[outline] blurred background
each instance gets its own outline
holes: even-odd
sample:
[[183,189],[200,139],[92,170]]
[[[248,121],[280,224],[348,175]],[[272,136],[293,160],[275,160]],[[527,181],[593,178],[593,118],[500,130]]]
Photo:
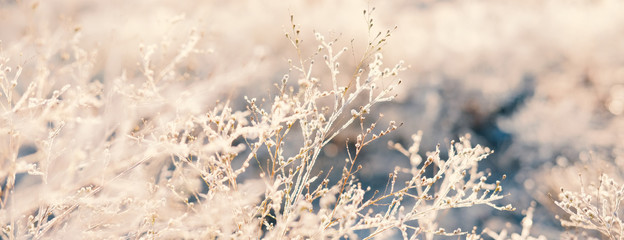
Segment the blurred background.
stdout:
[[[114,80],[123,75],[131,79],[142,74],[138,65],[147,49],[154,49],[151,65],[164,67],[194,38],[194,49],[176,68],[185,81],[173,86],[168,96],[190,113],[206,111],[218,100],[229,100],[235,109],[245,109],[244,96],[270,99],[277,92],[273,85],[289,72],[288,59],[297,59],[297,52],[283,35],[290,30],[290,14],[302,31],[302,56],[312,56],[318,44],[314,39],[315,30],[328,38],[338,38],[337,45],[350,48],[341,61],[343,71],[349,73],[363,53],[370,35],[396,27],[382,51],[385,63],[391,66],[402,60],[409,68],[401,74],[402,83],[395,102],[382,104],[375,109],[385,115],[381,122],[394,120],[403,124],[401,128],[367,149],[362,159],[360,177],[365,186],[385,187],[389,173],[397,166],[409,166],[409,160],[388,152],[386,140],[410,144],[412,134],[421,129],[424,134],[420,152],[433,151],[437,143],[447,150],[449,141],[465,134],[471,134],[473,143],[488,146],[496,151],[481,164],[497,179],[505,173],[508,178],[503,185],[511,195],[501,201],[501,206],[511,203],[519,210],[515,212],[494,212],[487,208],[456,210],[460,217],[441,216],[441,225],[467,229],[474,224],[496,230],[508,227],[518,230],[522,214],[532,201],[538,202],[532,233],[555,238],[564,230],[553,216],[560,214],[547,194],[556,198],[560,187],[573,190],[579,186],[579,173],[588,178],[607,172],[621,184],[624,154],[624,2],[615,0],[528,1],[460,0],[335,1],[323,0],[289,1],[170,1],[166,0],[108,1],[18,1],[0,0],[0,53],[11,57],[11,64],[24,66],[23,77],[34,76],[41,61],[60,64],[68,59],[85,58],[88,78],[102,83],[104,89],[115,88]],[[336,139],[324,156],[328,161],[344,162],[341,153],[347,137],[359,133],[355,127]],[[363,11],[373,9],[373,33],[369,33]],[[73,74],[59,69],[48,73],[62,78]],[[73,46],[79,46],[83,54],[77,54]]]

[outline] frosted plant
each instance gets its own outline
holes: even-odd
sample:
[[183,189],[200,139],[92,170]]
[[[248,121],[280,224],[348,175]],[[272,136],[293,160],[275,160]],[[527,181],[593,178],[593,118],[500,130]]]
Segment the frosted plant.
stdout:
[[[499,210],[511,211],[516,210],[511,205],[503,206],[497,206],[492,202],[502,198],[501,193],[502,189],[501,182],[497,180],[495,184],[486,182],[490,175],[478,170],[478,162],[487,157],[492,151],[485,147],[479,146],[471,147],[469,135],[461,138],[459,142],[452,142],[448,154],[448,159],[444,160],[440,158],[440,150],[438,146],[435,152],[429,152],[425,161],[417,154],[422,133],[422,132],[412,136],[414,144],[407,149],[398,144],[389,143],[391,147],[398,150],[410,159],[411,169],[397,169],[393,175],[395,180],[398,172],[409,173],[412,177],[410,181],[406,182],[405,187],[395,191],[393,200],[388,209],[388,213],[398,210],[399,214],[394,221],[399,227],[405,239],[408,235],[407,229],[426,234],[427,239],[432,239],[434,234],[451,236],[452,235],[463,235],[469,233],[458,229],[447,232],[444,228],[440,228],[436,222],[437,218],[437,212],[445,209],[469,207],[482,204],[487,205]],[[410,208],[412,210],[407,210],[401,205],[403,198],[412,198],[415,202]],[[433,169],[431,178],[424,176],[428,169]],[[407,223],[414,220],[418,221],[418,226],[414,226]],[[391,185],[394,190],[394,180]],[[503,174],[502,179],[506,179]]]
[[[536,192],[549,193],[540,198],[540,194],[535,194],[535,196],[568,231],[563,233],[560,237],[573,239],[597,237],[601,235],[617,239],[621,234],[621,230],[618,226],[621,214],[620,204],[621,199],[622,165],[621,151],[614,150],[611,154],[606,155],[596,152],[581,152],[576,161],[571,161],[562,156],[556,159],[556,165],[546,166],[535,174],[535,181],[529,181],[524,186],[536,187]],[[605,219],[614,222],[607,222]]]
[[[397,168],[390,175],[388,189],[382,193],[363,186],[357,178],[360,155],[370,143],[398,129],[400,125],[392,121],[381,130],[365,121],[373,107],[394,98],[393,91],[402,82],[396,77],[404,69],[403,62],[386,68],[381,51],[393,31],[374,32],[370,11],[363,11],[371,34],[364,52],[351,74],[341,74],[339,60],[348,51],[347,47],[335,52],[336,40],[328,41],[318,31],[315,36],[319,46],[310,58],[303,57],[301,32],[291,16],[292,29],[285,35],[297,51],[298,59],[290,62],[290,70],[276,86],[277,94],[268,100],[246,97],[247,109],[236,110],[231,101],[220,102],[202,112],[186,104],[189,92],[177,90],[192,85],[179,69],[200,44],[202,34],[192,30],[176,55],[162,63],[153,59],[160,45],[141,45],[141,60],[135,72],[126,71],[109,84],[91,78],[96,55],[78,47],[80,31],[72,32],[73,40],[64,45],[43,42],[49,53],[38,59],[37,73],[33,79],[23,77],[21,66],[11,70],[8,56],[0,56],[0,84],[2,92],[2,150],[0,223],[2,238],[11,239],[31,238],[36,239],[72,236],[80,238],[190,238],[199,239],[238,238],[298,239],[311,238],[371,238],[387,236],[397,230],[404,239],[469,234],[459,229],[448,231],[437,224],[438,211],[484,204],[500,210],[514,210],[511,206],[498,206],[493,202],[502,198],[501,182],[489,183],[487,175],[476,167],[492,151],[479,145],[472,147],[468,136],[451,143],[447,159],[441,159],[439,147],[424,159],[418,154],[422,133],[413,136],[414,144],[407,148],[393,142],[389,145],[409,158],[411,168]],[[354,137],[354,146],[347,144],[345,164],[337,181],[329,178],[332,169],[318,169],[319,161],[332,161],[321,157],[322,149],[348,127],[359,124],[361,133]],[[53,57],[67,52],[74,53],[59,64]],[[401,174],[409,178],[404,184],[396,181]],[[317,67],[319,60],[325,67]]]
[[568,218],[561,218],[561,224],[565,227],[571,227],[598,231],[602,234],[610,239],[622,239],[624,236],[624,226],[620,217],[623,213],[621,208],[622,200],[624,200],[624,186],[616,182],[606,174],[602,174],[597,185],[592,184],[585,187],[581,181],[581,192],[573,191],[569,191],[562,188],[559,196],[559,200],[555,201],[556,205],[565,211],[569,216]]

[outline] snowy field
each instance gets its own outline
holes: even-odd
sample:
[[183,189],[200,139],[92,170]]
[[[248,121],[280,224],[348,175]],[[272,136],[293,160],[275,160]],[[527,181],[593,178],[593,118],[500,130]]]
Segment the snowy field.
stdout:
[[316,0],[296,1],[124,1],[66,0],[62,1],[0,0],[0,239],[412,239],[552,239],[624,239],[622,200],[624,193],[624,2],[614,0],[536,1],[453,0],[341,1]]

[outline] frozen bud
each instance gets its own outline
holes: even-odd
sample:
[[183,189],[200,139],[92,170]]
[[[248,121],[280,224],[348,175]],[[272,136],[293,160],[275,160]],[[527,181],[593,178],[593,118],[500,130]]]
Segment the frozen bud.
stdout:
[[315,33],[315,38],[320,41],[323,40],[323,36],[319,33],[317,33],[319,32]]

